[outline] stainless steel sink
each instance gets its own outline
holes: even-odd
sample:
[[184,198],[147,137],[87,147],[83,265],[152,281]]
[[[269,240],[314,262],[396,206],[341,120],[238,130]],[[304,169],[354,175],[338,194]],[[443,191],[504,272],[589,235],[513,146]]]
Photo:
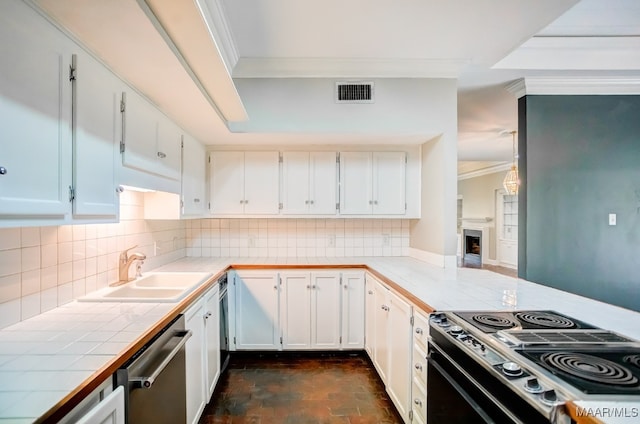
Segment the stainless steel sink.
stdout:
[[115,287],[109,287],[90,294],[78,299],[78,301],[85,302],[177,302],[183,299],[197,287],[211,277],[212,274],[201,272],[156,272],[149,273],[140,278],[121,286]]

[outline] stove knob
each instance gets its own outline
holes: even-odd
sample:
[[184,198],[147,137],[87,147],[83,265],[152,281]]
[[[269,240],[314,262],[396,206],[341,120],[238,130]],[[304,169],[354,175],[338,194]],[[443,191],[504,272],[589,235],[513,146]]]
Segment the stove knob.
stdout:
[[539,382],[537,378],[531,378],[526,381],[525,385],[525,389],[529,392],[534,393],[538,393],[542,392],[542,387]]
[[555,403],[558,399],[555,390],[551,389],[542,393],[541,398],[544,403],[551,404]]
[[463,333],[463,329],[459,326],[453,326],[450,328],[450,332],[455,335],[459,335]]
[[480,348],[481,352],[484,353],[486,352],[486,346],[482,344],[481,343]]
[[448,320],[446,316],[444,316],[439,320],[439,324],[442,326],[446,326],[449,325]]

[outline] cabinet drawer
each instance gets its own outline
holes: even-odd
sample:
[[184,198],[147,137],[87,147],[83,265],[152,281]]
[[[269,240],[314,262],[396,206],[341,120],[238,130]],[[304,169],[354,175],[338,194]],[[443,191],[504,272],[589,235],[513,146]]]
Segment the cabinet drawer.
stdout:
[[414,422],[426,422],[426,393],[424,387],[416,381],[415,377],[412,382],[412,396],[411,407],[413,411],[414,418]]
[[417,311],[414,315],[414,330],[413,332],[414,344],[418,345],[425,351],[427,350],[428,332],[428,317]]
[[419,345],[414,344],[413,355],[413,362],[412,366],[413,374],[413,378],[418,380],[426,388],[427,368],[426,353],[421,349]]

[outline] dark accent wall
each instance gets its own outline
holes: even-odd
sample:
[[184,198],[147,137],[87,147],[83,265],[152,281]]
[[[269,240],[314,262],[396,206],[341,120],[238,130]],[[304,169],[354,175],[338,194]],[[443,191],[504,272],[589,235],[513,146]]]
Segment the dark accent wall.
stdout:
[[[640,311],[640,96],[546,96],[529,95],[519,100],[519,166],[522,183],[519,195],[519,276],[528,280],[634,310]],[[617,226],[608,226],[609,213],[617,213]]]

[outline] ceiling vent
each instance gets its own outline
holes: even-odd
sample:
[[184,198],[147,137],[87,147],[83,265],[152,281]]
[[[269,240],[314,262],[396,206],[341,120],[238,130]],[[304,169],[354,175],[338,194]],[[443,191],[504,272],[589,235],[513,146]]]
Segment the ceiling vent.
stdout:
[[374,82],[336,82],[336,88],[335,97],[336,103],[374,103]]

